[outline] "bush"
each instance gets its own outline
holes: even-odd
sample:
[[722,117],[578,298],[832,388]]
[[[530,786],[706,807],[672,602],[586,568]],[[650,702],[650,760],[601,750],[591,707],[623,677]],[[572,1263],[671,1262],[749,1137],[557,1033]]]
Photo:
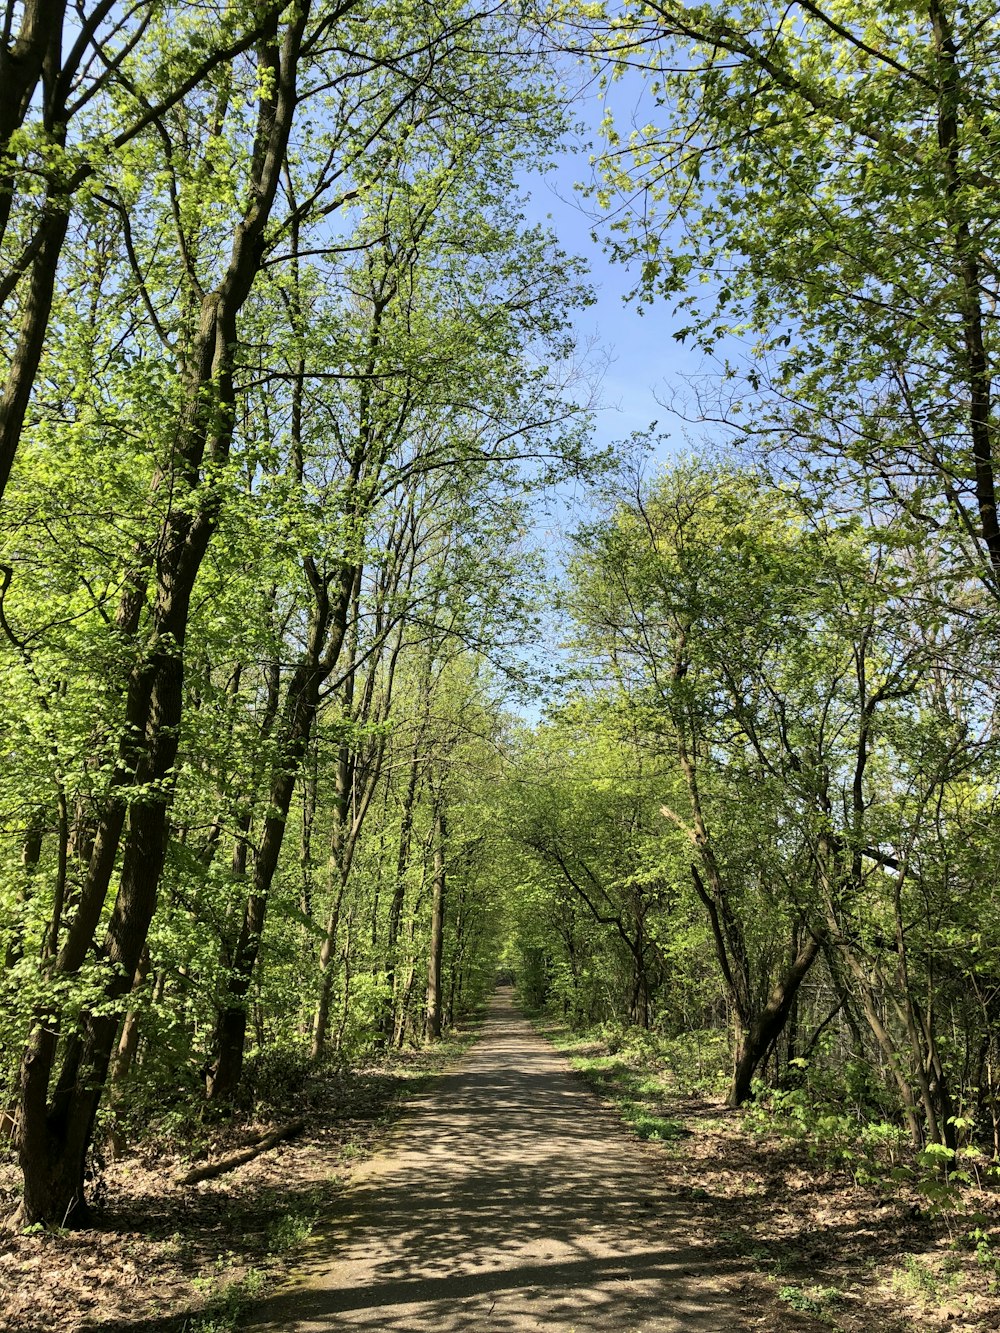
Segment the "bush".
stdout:
[[263,1048],[252,1053],[245,1062],[240,1101],[255,1109],[285,1109],[292,1105],[299,1107],[313,1071],[307,1045],[300,1043],[284,1044]]

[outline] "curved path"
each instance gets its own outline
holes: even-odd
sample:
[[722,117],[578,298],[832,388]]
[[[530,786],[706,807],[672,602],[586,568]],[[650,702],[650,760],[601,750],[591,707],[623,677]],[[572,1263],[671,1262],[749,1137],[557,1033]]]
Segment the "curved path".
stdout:
[[437,1081],[431,1093],[411,1107],[383,1149],[351,1177],[339,1213],[304,1258],[295,1279],[261,1307],[251,1328],[271,1333],[350,1329],[381,1333],[556,1330],[565,1333],[728,1333],[741,1327],[737,1299],[723,1281],[723,1265],[689,1233],[682,1204],[659,1191],[656,1149],[630,1136],[556,1053],[514,1009],[509,991],[500,990],[491,1003],[482,1036],[454,1072]]

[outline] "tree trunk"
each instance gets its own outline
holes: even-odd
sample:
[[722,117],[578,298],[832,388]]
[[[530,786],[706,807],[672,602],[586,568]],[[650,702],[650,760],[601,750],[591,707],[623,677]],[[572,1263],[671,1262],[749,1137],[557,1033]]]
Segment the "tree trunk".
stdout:
[[202,298],[199,323],[184,370],[185,396],[176,432],[171,474],[193,492],[193,503],[178,502],[163,519],[155,559],[155,594],[148,645],[129,682],[124,734],[109,807],[98,825],[90,866],[74,919],[51,970],[54,975],[77,973],[90,954],[110,887],[122,834],[126,832],[118,891],[98,957],[105,967],[100,1010],[82,1014],[77,1029],[66,1037],[62,1067],[50,1104],[49,1087],[58,1049],[58,1015],[38,1013],[21,1062],[19,1134],[24,1193],[18,1216],[19,1224],[84,1222],[84,1166],[118,1028],[119,1002],[131,985],[148,934],[166,851],[167,815],[172,793],[183,700],[184,649],[192,592],[219,515],[220,495],[200,490],[206,463],[220,468],[229,457],[236,415],[231,354],[237,342],[237,316],[249,294],[262,258],[265,228],[277,188],[296,99],[295,70],[309,3],[304,3],[288,25],[282,44],[266,43],[260,57],[274,71],[274,80],[263,82],[258,114],[258,151],[253,158],[248,207],[236,226],[229,265],[219,285]]
[[430,950],[428,960],[426,1019],[426,1038],[431,1041],[439,1040],[442,1032],[442,967],[445,907],[445,855],[446,823],[439,795],[434,814],[434,868],[432,892],[432,912]]
[[334,667],[343,643],[357,568],[345,566],[341,573],[341,585],[336,606],[330,603],[325,583],[317,584],[307,647],[288,686],[277,748],[277,759],[271,775],[263,834],[254,865],[252,885],[230,967],[226,994],[215,1029],[212,1062],[206,1074],[206,1098],[212,1102],[230,1100],[241,1078],[246,1036],[246,1003],[261,945],[270,891],[277,869],[296,781],[308,746],[319,705],[319,689]]
[[0,499],[9,480],[19,444],[47,333],[61,251],[69,225],[69,212],[65,205],[50,203],[39,225],[42,244],[33,264],[17,342],[10,364],[0,403]]
[[[129,715],[141,717],[141,737],[133,779],[151,794],[131,801],[118,892],[98,956],[105,965],[102,1011],[81,1016],[80,1029],[67,1037],[63,1064],[51,1106],[46,1109],[49,1084],[56,1056],[58,1019],[41,1014],[22,1061],[20,1128],[21,1161],[25,1190],[20,1215],[24,1222],[81,1223],[86,1217],[83,1195],[84,1162],[119,1023],[117,1002],[128,992],[137,969],[155,907],[157,890],[166,850],[167,815],[182,707],[182,656],[191,590],[210,533],[209,521],[204,514],[186,525],[181,515],[168,522],[175,544],[168,550],[160,570],[156,643],[170,646],[152,649],[131,680]],[[100,827],[87,884],[70,931],[52,969],[55,974],[75,973],[84,962],[110,882],[115,850],[125,822],[126,803],[118,796]]]
[[[25,833],[21,859],[23,873],[20,902],[27,905],[33,895],[33,882],[38,872],[44,840],[45,826],[43,814],[35,813]],[[4,952],[4,969],[9,970],[19,961],[23,953],[23,922],[19,922],[16,913],[14,919],[8,923],[9,932]]]
[[765,1007],[748,1025],[740,1024],[733,1076],[727,1098],[727,1105],[734,1107],[741,1105],[749,1098],[753,1076],[761,1062],[765,1059],[784,1027],[802,981],[818,955],[821,941],[810,934],[792,961],[774,987]]
[[[7,166],[11,138],[22,125],[31,105],[40,100],[42,127],[54,161],[66,146],[67,117],[65,104],[73,69],[62,69],[66,0],[26,0],[21,9],[21,26],[12,44],[7,32],[0,44],[0,203],[0,241],[6,236],[17,191],[14,170]],[[29,267],[27,289],[21,303],[21,322],[0,400],[0,499],[9,481],[45,343],[62,248],[71,216],[65,181],[49,181],[44,201],[33,227],[32,245],[38,246]],[[5,296],[11,294],[17,282],[16,271],[6,285]],[[8,19],[14,6],[7,6]]]
[[332,905],[320,956],[320,983],[319,994],[313,1021],[310,1054],[312,1060],[317,1061],[322,1058],[326,1044],[334,979],[336,974],[334,960],[340,917],[346,886],[342,879]]
[[[126,1013],[110,1073],[110,1094],[112,1101],[117,1101],[120,1097],[133,1062],[139,1039],[139,1017],[138,1010],[132,1006]],[[133,981],[132,990],[133,996],[141,990],[150,970],[150,958],[148,949],[144,947]]]
[[420,768],[415,744],[410,764],[403,800],[393,891],[389,909],[386,954],[387,963],[385,975],[387,994],[386,1006],[382,1025],[386,1035],[392,1033],[396,1016],[394,1012],[400,928],[405,900],[407,870],[409,866],[412,835],[413,814]]

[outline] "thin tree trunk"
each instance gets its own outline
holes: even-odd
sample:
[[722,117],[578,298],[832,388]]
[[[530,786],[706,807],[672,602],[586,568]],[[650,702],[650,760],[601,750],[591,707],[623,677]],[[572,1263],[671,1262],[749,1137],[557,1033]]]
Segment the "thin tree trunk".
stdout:
[[432,887],[432,909],[430,946],[428,962],[426,1015],[426,1038],[431,1041],[439,1040],[442,1033],[442,969],[445,911],[445,878],[446,821],[442,807],[442,798],[439,793],[434,812],[434,865]]
[[[20,896],[22,904],[29,902],[32,896],[33,882],[37,874],[42,852],[45,829],[44,819],[41,814],[35,814],[25,834],[21,857],[21,864],[23,875]],[[4,969],[9,970],[23,955],[23,942],[20,925],[11,922],[11,932],[7,940],[4,956]]]
[[336,665],[346,632],[348,611],[359,570],[344,566],[336,605],[330,604],[326,584],[319,580],[313,585],[316,596],[306,651],[289,682],[277,744],[278,757],[271,776],[263,833],[254,864],[252,884],[230,968],[225,999],[217,1021],[213,1043],[213,1059],[206,1076],[206,1094],[209,1101],[223,1101],[232,1097],[241,1078],[247,1029],[246,1001],[260,951],[270,891],[278,865],[295,785],[317,716],[320,686]]
[[[140,1029],[138,1009],[133,1005],[126,1013],[121,1033],[109,1075],[110,1095],[112,1102],[118,1101],[122,1094],[124,1085],[132,1066],[138,1044]],[[133,979],[132,994],[136,995],[143,987],[151,966],[148,948],[144,947]]]
[[336,970],[333,965],[340,919],[347,882],[341,880],[332,904],[320,956],[320,982],[319,993],[313,1019],[310,1052],[310,1058],[315,1061],[321,1060],[325,1051]]

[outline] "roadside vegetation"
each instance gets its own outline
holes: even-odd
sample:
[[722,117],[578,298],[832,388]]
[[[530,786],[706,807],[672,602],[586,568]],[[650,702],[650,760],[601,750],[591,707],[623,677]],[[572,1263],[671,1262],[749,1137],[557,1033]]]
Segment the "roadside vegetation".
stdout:
[[[89,1230],[29,1228],[6,1238],[0,1261],[0,1305],[4,1329],[61,1332],[108,1327],[175,1333],[237,1333],[253,1305],[300,1264],[338,1206],[347,1175],[377,1147],[396,1118],[475,1037],[476,1024],[458,1024],[440,1044],[357,1061],[352,1067],[329,1061],[316,1069],[300,1064],[273,1065],[264,1080],[247,1079],[244,1107],[212,1125],[195,1115],[156,1117],[133,1147],[105,1145],[95,1157],[90,1186],[100,1211],[101,1226]],[[291,1121],[299,1122],[294,1134],[242,1164],[192,1183],[189,1176],[229,1162],[262,1131]],[[0,1196],[9,1203],[15,1178],[9,1168],[0,1173]]]
[[734,1111],[723,1104],[725,1068],[694,1075],[687,1058],[678,1072],[676,1044],[606,1025],[578,1034],[553,1019],[538,1018],[535,1025],[561,1049],[596,1093],[619,1114],[626,1129],[658,1148],[657,1176],[672,1197],[682,1200],[693,1234],[710,1237],[714,1252],[735,1262],[747,1327],[784,1331],[828,1328],[847,1333],[900,1333],[911,1328],[989,1329],[1000,1310],[1000,1257],[994,1244],[1000,1222],[995,1171],[974,1154],[956,1170],[943,1169],[936,1154],[912,1154],[898,1125],[836,1115],[801,1091],[793,1095],[763,1090],[748,1110]]

